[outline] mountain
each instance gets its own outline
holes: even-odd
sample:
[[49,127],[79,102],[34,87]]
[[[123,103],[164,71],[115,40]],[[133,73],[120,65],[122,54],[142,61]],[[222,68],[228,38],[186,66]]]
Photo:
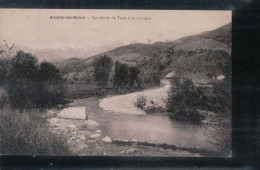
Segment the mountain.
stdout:
[[71,58],[87,58],[91,57],[96,54],[102,53],[102,52],[110,50],[120,46],[124,45],[124,42],[118,41],[116,41],[110,44],[100,45],[95,45],[90,43],[89,45],[83,46],[75,46],[60,48],[53,48],[35,49],[25,46],[14,44],[9,44],[4,40],[0,45],[0,51],[3,47],[3,49],[7,48],[6,45],[11,47],[12,45],[12,53],[15,55],[18,50],[20,50],[31,53],[34,55],[41,61],[45,60],[49,62],[55,62],[62,63],[64,59],[65,60]]
[[229,24],[227,24],[221,27],[216,30],[205,32],[200,35],[202,37],[215,40],[216,41],[218,41],[226,44],[230,46],[232,45],[232,26],[230,22]]
[[[91,74],[93,70],[91,63],[98,57],[106,54],[112,58],[113,62],[118,61],[126,64],[130,66],[140,65],[143,61],[143,65],[148,70],[152,68],[152,60],[157,60],[160,64],[162,68],[161,72],[164,75],[171,71],[190,72],[198,74],[205,74],[210,71],[216,74],[222,74],[224,69],[228,66],[231,55],[231,45],[232,41],[231,36],[231,23],[214,30],[209,31],[198,34],[185,37],[169,42],[156,42],[152,44],[143,44],[139,43],[122,46],[106,52],[104,52],[84,60],[78,62],[65,65],[58,65],[63,71],[66,74],[82,75],[83,72]],[[169,59],[169,53],[172,49],[174,52]],[[114,68],[112,70],[113,73]]]
[[175,51],[176,50],[193,51],[199,49],[200,49],[223,50],[231,54],[231,45],[232,41],[231,36],[231,23],[228,24],[223,26],[217,29],[210,31],[205,32],[198,34],[185,37],[178,39],[174,41],[166,42],[156,42],[152,45],[154,45],[162,47],[170,47],[173,43]]

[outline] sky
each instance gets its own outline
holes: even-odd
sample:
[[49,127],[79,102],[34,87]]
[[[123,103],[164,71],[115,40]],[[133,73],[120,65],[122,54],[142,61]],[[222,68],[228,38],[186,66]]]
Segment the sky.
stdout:
[[[65,48],[70,47],[75,48],[79,47],[88,49],[95,48],[112,44],[121,45],[125,45],[133,43],[148,43],[150,39],[152,44],[157,41],[171,41],[182,37],[215,29],[231,22],[232,16],[232,11],[219,11],[195,10],[191,11],[179,10],[109,10],[61,9],[0,9],[0,41],[6,40],[9,44],[14,43],[18,45],[26,46],[35,49],[54,48]],[[79,16],[86,19],[66,19],[68,17]],[[66,17],[63,19],[49,19],[52,17],[58,17],[60,16]],[[100,19],[100,17],[109,17],[109,19]],[[124,18],[126,19],[119,19],[119,17]]]

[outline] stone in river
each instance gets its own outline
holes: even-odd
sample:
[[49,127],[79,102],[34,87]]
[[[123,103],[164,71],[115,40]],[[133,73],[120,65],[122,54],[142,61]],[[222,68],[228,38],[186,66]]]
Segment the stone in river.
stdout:
[[71,123],[68,127],[72,129],[75,129],[76,127],[76,126],[72,124]]
[[87,120],[87,125],[92,126],[99,126],[99,124],[95,121],[91,120]]
[[102,141],[107,143],[111,143],[112,141],[110,137],[106,136],[106,137],[102,139]]
[[100,136],[100,134],[93,134],[89,137],[94,139]]
[[101,133],[103,131],[99,130],[96,130],[96,133]]
[[59,119],[57,118],[52,118],[48,120],[50,124],[54,125],[58,123],[59,121]]

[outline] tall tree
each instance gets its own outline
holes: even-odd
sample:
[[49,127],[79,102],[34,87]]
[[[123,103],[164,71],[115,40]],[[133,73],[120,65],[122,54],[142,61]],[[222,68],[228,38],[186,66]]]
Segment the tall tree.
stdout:
[[169,112],[169,116],[172,118],[177,119],[175,120],[190,121],[196,123],[200,123],[201,121],[204,117],[198,113],[198,109],[199,109],[201,105],[200,101],[205,95],[203,91],[203,90],[196,88],[192,80],[188,79],[182,79],[182,80],[178,77],[174,77],[171,82],[171,87],[169,92],[168,90],[168,97],[166,107],[167,112]]
[[36,57],[29,53],[26,53],[22,51],[18,51],[17,53],[11,61],[11,68],[9,72],[8,79],[7,92],[9,97],[10,103],[12,107],[16,107],[23,108],[27,106],[30,107],[34,104],[37,95],[38,81],[38,67],[37,63],[38,61]]
[[20,50],[11,60],[10,63],[11,68],[8,72],[7,81],[7,88],[6,88],[11,107],[23,109],[37,107],[47,107],[55,105],[64,102],[64,94],[65,90],[63,84],[62,85],[63,80],[57,67],[53,64],[46,62],[42,62],[39,66],[37,58],[30,53],[26,53]]
[[63,83],[63,79],[58,68],[53,64],[45,61],[41,63],[39,67],[39,87],[38,94],[39,96],[37,101],[37,105],[41,107],[49,107],[47,106],[55,105],[64,101],[65,93],[65,88]]
[[138,68],[136,67],[129,67],[129,87],[133,88],[131,87],[135,84],[134,83],[138,81],[138,76],[140,72]]
[[7,74],[10,69],[10,61],[13,56],[14,56],[14,51],[12,50],[14,46],[14,44],[11,46],[9,46],[6,42],[5,40],[3,44],[0,44],[0,86],[2,86],[6,84],[6,80]]
[[107,86],[109,78],[109,75],[111,71],[113,65],[113,61],[112,60],[109,56],[105,55],[103,56],[101,56],[95,59],[93,63],[92,63],[94,67],[94,79],[99,87],[103,88]]
[[124,88],[128,83],[129,79],[128,69],[129,69],[127,65],[125,64],[121,64],[120,62],[116,61],[115,66],[114,84],[116,86],[119,88],[122,87]]

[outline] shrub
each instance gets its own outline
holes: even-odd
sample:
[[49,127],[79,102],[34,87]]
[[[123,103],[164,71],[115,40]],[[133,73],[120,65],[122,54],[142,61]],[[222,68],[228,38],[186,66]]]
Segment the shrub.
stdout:
[[222,113],[227,113],[231,114],[231,81],[227,79],[228,80],[218,81],[213,83],[212,95],[211,93],[209,97],[210,106],[210,110],[215,112]]
[[163,107],[157,106],[149,106],[145,108],[145,112],[148,113],[165,113],[165,109]]
[[6,93],[3,89],[0,88],[0,109],[3,109],[4,107],[8,102],[8,97]]
[[135,105],[137,108],[144,109],[144,108],[146,105],[146,101],[147,101],[146,97],[142,96],[138,97],[136,102]]
[[187,79],[181,79],[177,77],[174,77],[171,82],[171,88],[169,92],[168,93],[168,97],[166,107],[166,111],[169,113],[170,117],[176,119],[176,120],[187,121],[199,124],[203,118],[204,120],[204,116],[199,113],[198,111],[200,103],[200,100],[204,95],[202,91],[197,89],[191,80]]
[[66,155],[70,154],[67,143],[65,139],[59,136],[52,134],[49,130],[47,126],[47,122],[46,118],[41,117],[38,110],[35,109],[22,112],[5,107],[5,108],[1,110],[0,115],[0,148],[1,154],[24,155]]
[[11,69],[9,70],[7,87],[7,93],[12,107],[21,108],[29,107],[33,107],[35,103],[37,95],[38,73],[37,62],[38,62],[36,57],[29,53],[26,53],[22,51],[18,51],[16,55],[11,61]]
[[65,88],[63,84],[63,80],[59,70],[56,66],[52,64],[47,62],[43,62],[39,65],[36,57],[29,53],[26,53],[22,51],[18,51],[16,55],[12,58],[10,63],[11,67],[8,73],[7,80],[6,89],[11,107],[23,109],[39,107],[47,107],[55,105],[60,103],[64,103],[65,93]]
[[95,59],[92,64],[94,68],[94,79],[98,86],[102,88],[106,87],[108,84],[109,76],[113,65],[113,61],[112,60],[109,56],[105,55],[103,56],[98,57],[100,58],[95,58]]
[[174,111],[169,113],[169,116],[173,119],[181,121],[188,121],[196,124],[200,124],[201,122],[205,117],[198,112],[199,111],[195,109],[181,108],[176,108]]
[[39,73],[38,88],[37,95],[38,93],[37,102],[37,106],[42,107],[48,107],[56,105],[60,103],[64,103],[65,102],[64,97],[65,99],[65,87],[63,81],[64,81],[57,67],[51,63],[46,62],[42,62],[39,67]]
[[129,69],[128,65],[120,63],[121,62],[117,61],[115,63],[115,73],[113,78],[113,82],[114,86],[119,87],[117,88],[123,87],[124,89],[127,84],[129,80]]

